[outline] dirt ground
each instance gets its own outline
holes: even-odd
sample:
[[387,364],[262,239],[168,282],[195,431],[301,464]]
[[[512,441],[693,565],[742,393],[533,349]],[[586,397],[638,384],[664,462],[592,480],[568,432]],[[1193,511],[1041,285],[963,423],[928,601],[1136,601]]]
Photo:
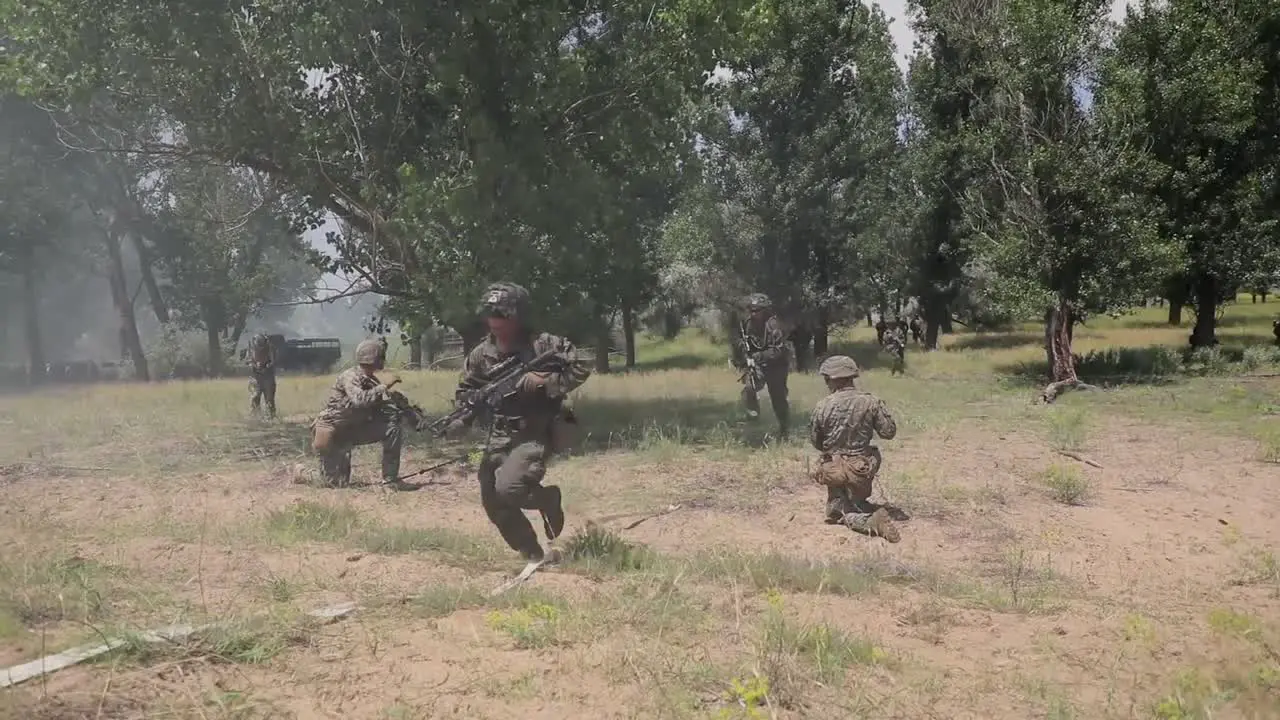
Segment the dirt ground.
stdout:
[[[1259,460],[1259,443],[1216,425],[1099,410],[1088,395],[1071,396],[1062,409],[1025,409],[1026,396],[1008,396],[960,406],[943,422],[904,422],[899,438],[880,442],[887,458],[879,493],[909,516],[895,545],[820,522],[825,491],[804,477],[809,451],[799,439],[756,449],[629,448],[576,455],[553,464],[548,480],[564,487],[570,523],[559,544],[575,550],[574,559],[495,600],[486,593],[522,565],[483,516],[474,477],[461,467],[443,470],[418,492],[389,492],[374,486],[333,491],[296,484],[282,471],[288,458],[237,459],[214,471],[157,474],[14,462],[0,479],[4,593],[0,597],[0,661],[7,667],[83,641],[192,619],[219,620],[234,628],[159,647],[136,641],[102,659],[0,692],[0,716],[31,718],[613,718],[1280,718],[1280,467]],[[308,621],[300,612],[347,601],[359,603],[355,613],[330,623]],[[376,472],[376,453],[359,451],[357,476]],[[425,449],[407,450],[405,469],[427,461]],[[918,392],[883,386],[909,408]],[[1045,425],[1025,419],[1049,411],[1067,419]]]

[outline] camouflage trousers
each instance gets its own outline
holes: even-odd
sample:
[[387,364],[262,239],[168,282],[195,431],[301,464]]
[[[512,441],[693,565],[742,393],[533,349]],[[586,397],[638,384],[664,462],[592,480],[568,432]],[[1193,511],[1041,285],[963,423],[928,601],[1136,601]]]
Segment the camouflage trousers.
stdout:
[[497,528],[506,543],[530,561],[542,559],[544,553],[533,527],[523,510],[536,510],[541,513],[545,532],[549,541],[559,537],[565,522],[560,488],[554,485],[542,486],[550,453],[546,443],[534,440],[516,440],[486,449],[479,466],[481,501],[488,518]]
[[254,413],[259,411],[263,400],[265,398],[268,414],[274,418],[276,411],[276,378],[273,370],[261,371],[263,372],[254,371],[249,379],[248,386],[251,409]]
[[331,486],[345,486],[350,484],[351,474],[351,454],[354,447],[378,443],[382,444],[381,474],[384,482],[392,482],[398,479],[403,441],[403,429],[398,415],[378,416],[366,422],[334,425],[317,419],[315,426],[316,449],[319,456],[320,473],[324,482]]
[[[771,405],[779,426],[781,434],[785,436],[789,429],[789,411],[787,379],[788,374],[785,367],[763,369],[760,374],[763,381],[763,388],[768,393]],[[748,411],[757,416],[760,411],[760,405],[758,397],[758,391],[749,384],[744,384],[741,394],[742,401]]]
[[891,343],[884,348],[888,351],[892,358],[891,375],[898,374],[905,374],[905,346],[895,343]]
[[[891,542],[899,542],[900,535],[885,507],[870,501],[875,470],[879,468],[879,453],[875,452],[872,473],[849,478],[847,484],[827,484],[827,499],[825,511],[825,522],[829,524],[841,524],[863,534],[882,537]],[[820,464],[817,473],[842,474],[848,471],[839,458],[831,458]]]

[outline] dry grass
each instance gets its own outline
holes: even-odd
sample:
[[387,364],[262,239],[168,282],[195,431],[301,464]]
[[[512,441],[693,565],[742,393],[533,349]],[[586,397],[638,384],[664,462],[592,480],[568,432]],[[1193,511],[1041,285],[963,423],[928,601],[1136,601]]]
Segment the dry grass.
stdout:
[[[280,422],[250,420],[242,380],[70,388],[0,399],[0,488],[0,658],[7,664],[109,633],[127,642],[105,660],[0,694],[0,717],[325,717],[337,712],[356,718],[493,717],[544,711],[567,717],[758,718],[840,717],[1129,718],[1277,717],[1280,582],[1273,553],[1280,531],[1268,509],[1280,501],[1273,469],[1280,429],[1271,419],[1280,403],[1275,380],[1239,377],[1272,369],[1278,356],[1266,346],[1272,306],[1245,303],[1227,313],[1223,350],[1183,357],[1186,328],[1160,327],[1161,310],[1094,322],[1076,332],[1082,372],[1107,392],[1068,395],[1050,409],[1030,404],[1043,356],[1038,328],[945,338],[941,353],[910,352],[907,377],[891,378],[868,327],[835,337],[833,350],[853,354],[867,370],[861,383],[884,398],[900,422],[900,437],[884,443],[886,463],[879,494],[906,513],[902,544],[888,545],[821,523],[822,492],[805,479],[806,438],[777,442],[768,410],[754,425],[743,419],[722,351],[694,335],[643,347],[636,371],[595,377],[573,399],[585,431],[573,455],[554,463],[548,479],[563,487],[570,518],[565,565],[498,599],[486,592],[520,564],[485,519],[470,475],[414,493],[321,490],[292,485],[275,474],[284,463],[308,462],[306,421],[321,405],[330,378],[287,377],[279,384]],[[406,372],[404,390],[433,413],[445,410],[454,372]],[[216,621],[220,627],[168,646],[141,642],[138,632],[166,623]],[[303,610],[344,600],[362,604],[357,615],[329,627],[300,619]],[[414,435],[405,468],[466,451],[467,443],[434,446]],[[792,410],[800,420],[823,392],[815,377],[794,375]],[[356,452],[357,477],[375,474],[376,449]],[[1061,454],[1088,456],[1103,467],[1079,465]]]

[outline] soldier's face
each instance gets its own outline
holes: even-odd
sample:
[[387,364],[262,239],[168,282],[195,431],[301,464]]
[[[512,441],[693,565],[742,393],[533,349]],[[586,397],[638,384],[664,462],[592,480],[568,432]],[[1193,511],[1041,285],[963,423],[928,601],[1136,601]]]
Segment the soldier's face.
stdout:
[[486,317],[486,322],[489,330],[498,341],[505,344],[510,342],[515,339],[519,329],[519,324],[517,320],[513,318],[497,317]]

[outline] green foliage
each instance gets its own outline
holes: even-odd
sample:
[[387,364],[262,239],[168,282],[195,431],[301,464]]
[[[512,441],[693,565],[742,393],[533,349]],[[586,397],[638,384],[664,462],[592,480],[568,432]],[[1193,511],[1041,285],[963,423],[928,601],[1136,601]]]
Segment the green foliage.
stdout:
[[1275,231],[1280,214],[1275,202],[1277,143],[1265,130],[1275,127],[1274,112],[1280,65],[1275,59],[1275,39],[1268,31],[1280,26],[1280,8],[1266,1],[1241,3],[1229,14],[1190,0],[1173,0],[1130,8],[1113,55],[1104,66],[1098,102],[1118,122],[1115,133],[1143,151],[1151,171],[1147,200],[1158,209],[1162,236],[1178,241],[1187,258],[1181,277],[1186,297],[1198,310],[1193,345],[1211,345],[1217,307],[1239,285],[1276,272],[1280,256]]

